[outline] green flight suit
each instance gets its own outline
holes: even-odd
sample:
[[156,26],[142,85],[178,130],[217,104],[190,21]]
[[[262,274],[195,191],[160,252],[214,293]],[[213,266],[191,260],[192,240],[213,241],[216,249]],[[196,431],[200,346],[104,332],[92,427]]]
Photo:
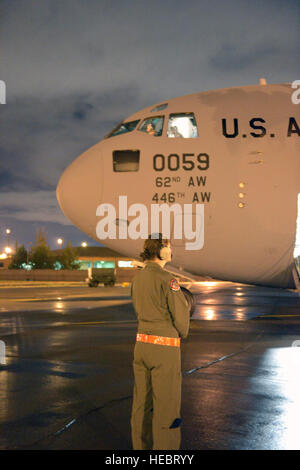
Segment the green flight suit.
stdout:
[[[134,450],[155,449],[176,450],[180,448],[181,434],[180,430],[181,382],[181,354],[180,347],[138,342],[135,343],[133,366],[135,381],[131,420],[132,440]],[[138,321],[138,333],[175,338],[186,338],[188,334],[190,314],[188,304],[174,276],[152,261],[147,261],[145,267],[134,277],[131,288],[131,294]]]

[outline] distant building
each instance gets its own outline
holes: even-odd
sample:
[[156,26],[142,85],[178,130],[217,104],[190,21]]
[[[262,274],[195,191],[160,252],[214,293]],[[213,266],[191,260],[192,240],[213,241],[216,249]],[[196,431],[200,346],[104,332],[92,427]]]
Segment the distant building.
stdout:
[[9,264],[10,264],[12,259],[11,256],[7,257],[1,257],[1,254],[0,256],[0,269],[8,269]]
[[[133,259],[125,256],[109,248],[105,247],[98,247],[89,246],[85,247],[74,247],[77,253],[78,257],[78,262],[80,262],[80,270],[86,270],[89,268],[125,268],[123,269],[133,268],[132,263]],[[63,251],[62,249],[52,250],[53,253],[59,254]]]

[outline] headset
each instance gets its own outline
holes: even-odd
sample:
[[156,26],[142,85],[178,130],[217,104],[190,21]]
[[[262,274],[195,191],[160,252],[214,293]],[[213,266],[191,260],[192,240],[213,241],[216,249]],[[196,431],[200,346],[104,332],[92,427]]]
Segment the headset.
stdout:
[[172,257],[171,248],[168,246],[164,246],[162,244],[159,253],[159,259],[164,260],[170,261]]
[[[173,257],[171,248],[170,246],[166,246],[163,242],[163,238],[161,233],[154,233],[154,234],[148,236],[149,239],[154,239],[158,240],[159,244],[156,254],[156,255],[160,260],[167,261],[165,262],[171,261],[172,257]],[[148,258],[151,252],[146,248],[144,248],[144,251],[139,255],[143,258],[149,259]]]
[[162,235],[163,234],[159,233],[158,239],[160,243],[160,247],[159,250],[158,257],[160,260],[171,261],[172,257],[172,254],[170,246],[165,246],[162,241]]

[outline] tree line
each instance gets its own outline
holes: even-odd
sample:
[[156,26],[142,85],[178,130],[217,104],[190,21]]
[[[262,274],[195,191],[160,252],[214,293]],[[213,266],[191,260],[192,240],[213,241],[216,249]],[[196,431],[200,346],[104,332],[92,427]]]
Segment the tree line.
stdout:
[[16,244],[15,252],[7,269],[67,269],[76,270],[80,268],[80,263],[78,260],[78,254],[76,248],[73,247],[70,241],[68,241],[66,247],[59,253],[53,253],[47,243],[45,232],[41,229],[38,229],[36,236],[36,241],[31,250],[27,250],[24,245],[19,246]]

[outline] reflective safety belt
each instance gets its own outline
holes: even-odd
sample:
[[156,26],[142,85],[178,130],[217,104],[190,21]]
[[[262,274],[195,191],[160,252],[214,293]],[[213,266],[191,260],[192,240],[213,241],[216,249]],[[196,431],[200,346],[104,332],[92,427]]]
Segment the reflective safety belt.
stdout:
[[136,341],[161,345],[170,346],[180,347],[180,338],[176,338],[159,336],[150,335],[138,333],[137,332]]

